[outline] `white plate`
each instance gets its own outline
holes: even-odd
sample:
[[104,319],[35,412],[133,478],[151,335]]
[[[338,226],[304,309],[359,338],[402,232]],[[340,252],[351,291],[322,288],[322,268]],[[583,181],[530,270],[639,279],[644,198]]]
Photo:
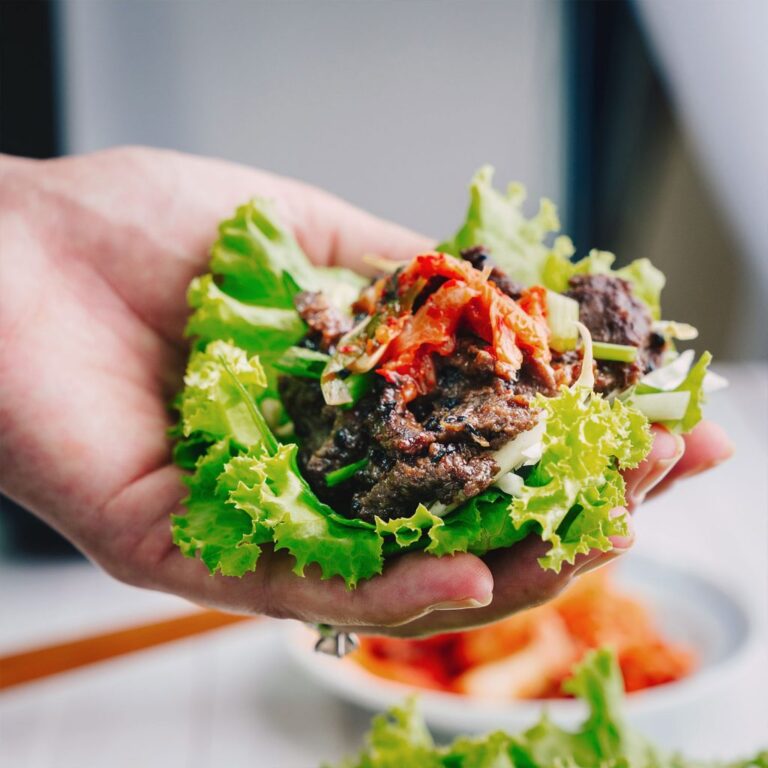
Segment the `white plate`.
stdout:
[[[687,711],[700,727],[708,719],[717,720],[719,710],[726,702],[727,689],[737,664],[743,663],[756,644],[754,624],[742,601],[728,590],[704,576],[667,564],[637,556],[628,556],[619,561],[615,576],[618,583],[648,602],[665,636],[695,649],[700,665],[695,673],[683,680],[629,695],[626,705],[627,715],[635,725],[665,741],[664,732],[673,732],[671,741],[676,741],[686,724],[676,715]],[[286,643],[295,662],[322,686],[342,698],[369,710],[379,711],[398,703],[417,689],[424,718],[432,728],[449,732],[483,732],[499,728],[514,731],[528,726],[538,719],[545,705],[554,721],[571,726],[582,721],[586,709],[578,702],[570,700],[533,701],[485,702],[450,693],[426,691],[375,676],[350,660],[338,660],[312,651],[317,634],[300,625],[288,625]]]

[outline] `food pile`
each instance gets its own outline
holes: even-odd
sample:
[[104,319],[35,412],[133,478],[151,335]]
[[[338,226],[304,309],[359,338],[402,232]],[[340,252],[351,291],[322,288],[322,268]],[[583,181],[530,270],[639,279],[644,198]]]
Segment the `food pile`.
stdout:
[[557,698],[569,696],[565,683],[572,667],[590,651],[605,646],[611,647],[616,655],[626,691],[632,692],[681,679],[693,671],[696,661],[692,650],[667,640],[656,627],[649,608],[639,599],[624,592],[613,583],[610,569],[602,569],[578,579],[561,595],[545,605],[515,615],[486,627],[422,639],[403,639],[363,636],[359,648],[350,658],[375,675],[419,688],[457,693],[480,699],[505,701],[524,698]]
[[375,259],[381,274],[372,281],[345,269],[313,267],[267,201],[251,201],[221,225],[208,273],[192,281],[188,294],[193,312],[186,330],[194,342],[178,406],[175,460],[189,471],[187,513],[173,518],[173,538],[185,555],[199,556],[211,571],[237,577],[255,568],[263,544],[291,554],[297,574],[315,563],[324,578],[341,577],[350,588],[381,571],[387,557],[416,549],[438,556],[464,551],[481,555],[534,534],[550,545],[540,564],[556,571],[583,552],[611,549],[610,536],[626,534],[626,520],[609,513],[625,503],[622,471],[637,465],[650,451],[652,422],[683,433],[699,422],[705,389],[715,380],[706,371],[711,356],[677,352],[676,343],[696,337],[692,327],[661,319],[660,297],[664,276],[644,259],[614,271],[612,254],[596,251],[575,262],[570,239],[550,237],[559,227],[553,205],[546,200],[531,220],[522,216],[523,191],[513,185],[505,196],[493,188],[489,168],[474,177],[466,221],[452,239],[401,264]]

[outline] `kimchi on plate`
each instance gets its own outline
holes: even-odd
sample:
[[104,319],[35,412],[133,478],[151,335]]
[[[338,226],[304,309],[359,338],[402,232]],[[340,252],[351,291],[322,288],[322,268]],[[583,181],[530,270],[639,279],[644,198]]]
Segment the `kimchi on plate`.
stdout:
[[480,699],[500,701],[518,699],[567,698],[562,685],[573,667],[589,650],[609,646],[615,650],[627,692],[633,692],[681,679],[693,672],[697,661],[693,650],[664,637],[655,622],[649,606],[636,597],[623,591],[613,581],[611,569],[602,569],[577,580],[560,596],[550,603],[478,629],[423,639],[408,640],[379,637],[363,637],[360,648],[352,657],[358,664],[377,676],[419,688],[457,693]]

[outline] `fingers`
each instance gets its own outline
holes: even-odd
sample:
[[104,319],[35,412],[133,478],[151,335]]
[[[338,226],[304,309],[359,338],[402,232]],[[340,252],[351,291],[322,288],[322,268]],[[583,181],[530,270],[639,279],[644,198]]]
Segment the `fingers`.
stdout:
[[633,509],[643,501],[648,493],[662,482],[680,460],[685,451],[685,444],[682,438],[678,435],[671,433],[663,427],[658,425],[653,425],[652,430],[654,439],[652,448],[647,458],[637,468],[629,470],[623,473],[626,485],[626,495],[629,507]]
[[269,613],[309,621],[356,627],[397,625],[413,620],[433,610],[475,608],[488,604],[492,599],[493,579],[490,571],[483,561],[469,553],[443,558],[437,558],[421,553],[413,553],[397,558],[386,565],[382,575],[360,583],[355,590],[348,590],[339,578],[321,582],[318,570],[310,569],[304,579],[291,572],[292,562],[287,556],[274,561],[269,573]]
[[[317,566],[308,566],[303,577],[293,573],[294,559],[284,552],[275,552],[265,548],[254,572],[240,578],[211,576],[201,562],[185,558],[170,542],[166,523],[164,531],[159,525],[153,533],[165,548],[163,556],[154,562],[134,563],[133,568],[141,573],[120,574],[124,581],[178,594],[198,604],[241,613],[255,613],[316,623],[362,627],[368,626],[387,627],[411,621],[433,610],[455,609],[487,605],[492,598],[493,578],[489,569],[481,559],[467,553],[439,559],[422,553],[408,554],[386,563],[383,574],[359,583],[356,589],[348,590],[340,577],[322,581]],[[145,553],[157,548],[146,541],[141,548]]]
[[236,207],[255,197],[273,198],[285,225],[292,229],[311,260],[319,264],[361,268],[360,256],[372,251],[393,259],[406,259],[431,247],[432,241],[370,215],[320,190],[290,179],[224,161],[147,148],[119,148],[81,157],[69,157],[41,163],[14,164],[11,172],[20,178],[15,203],[36,211],[45,202],[46,221],[50,228],[49,242],[59,242],[83,255],[91,254],[98,259],[98,269],[132,309],[168,339],[180,339],[188,312],[183,298],[189,281],[205,270],[219,222],[233,214]]
[[375,217],[333,196],[314,188],[292,182],[284,200],[290,225],[303,249],[312,261],[319,264],[343,266],[364,272],[368,269],[361,259],[363,255],[373,253],[395,260],[405,260],[434,247],[435,241],[387,221]]
[[666,490],[677,480],[693,476],[716,466],[729,458],[734,453],[734,446],[723,429],[712,422],[702,421],[688,434],[684,436],[673,434],[660,425],[653,425],[654,443],[649,456],[639,467],[625,472],[626,492],[629,507],[631,511],[649,496],[654,496]]
[[666,490],[676,481],[693,476],[713,468],[730,458],[734,454],[735,447],[725,431],[715,423],[708,421],[702,421],[688,434],[684,436],[685,450],[682,456],[663,479],[649,494],[655,495]]
[[[613,539],[614,548],[607,552],[594,551],[577,557],[574,565],[564,565],[559,574],[542,568],[537,560],[549,549],[549,544],[533,536],[508,549],[494,552],[484,558],[493,576],[493,600],[489,605],[473,609],[433,611],[415,621],[401,626],[379,629],[379,632],[401,637],[411,637],[465,629],[496,621],[516,612],[533,607],[553,598],[563,590],[574,577],[600,567],[617,558],[631,547],[635,536],[630,528],[629,536]],[[625,513],[625,509],[617,509],[616,514]]]

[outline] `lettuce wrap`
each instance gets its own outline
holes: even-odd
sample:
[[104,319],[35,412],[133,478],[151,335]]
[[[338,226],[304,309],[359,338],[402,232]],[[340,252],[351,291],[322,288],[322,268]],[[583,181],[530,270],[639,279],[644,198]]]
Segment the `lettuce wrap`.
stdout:
[[[644,258],[614,271],[612,254],[596,250],[576,262],[569,238],[555,235],[559,227],[555,206],[545,199],[532,219],[522,215],[523,189],[513,184],[505,195],[492,188],[492,171],[485,167],[473,178],[467,218],[454,237],[427,254],[375,283],[347,269],[313,266],[267,200],[251,200],[221,225],[211,255],[210,272],[192,280],[187,296],[192,312],[186,330],[192,343],[183,389],[174,403],[181,417],[173,430],[175,463],[187,471],[186,513],[172,519],[173,540],[185,555],[200,558],[212,573],[238,577],[256,568],[263,545],[287,551],[299,576],[314,562],[325,579],[341,577],[349,588],[381,572],[386,559],[407,551],[422,550],[437,557],[462,551],[481,555],[535,535],[549,544],[540,566],[557,571],[581,553],[611,549],[610,537],[628,533],[625,516],[611,517],[611,510],[626,503],[622,471],[637,466],[650,452],[652,421],[683,434],[700,421],[710,355],[705,352],[697,362],[675,351],[674,340],[696,335],[690,327],[661,320],[660,297],[665,277]],[[394,516],[356,516],[328,501],[324,488],[341,487],[370,470],[367,456],[326,473],[323,488],[308,481],[303,442],[297,435],[281,394],[280,378],[289,375],[322,388],[325,408],[350,409],[381,384],[380,374],[423,393],[429,377],[429,356],[420,351],[421,374],[403,375],[402,360],[413,360],[413,349],[395,358],[393,350],[417,318],[419,296],[412,290],[406,310],[402,293],[394,315],[382,303],[388,280],[406,278],[426,292],[456,285],[493,300],[476,324],[478,335],[500,306],[518,325],[484,352],[513,382],[521,365],[557,373],[546,391],[533,394],[528,405],[537,427],[494,453],[495,480],[476,494],[460,494],[449,504],[425,497]],[[630,385],[597,392],[594,374],[632,364],[637,348],[594,340],[579,319],[579,304],[566,295],[579,280],[615,277],[647,310],[660,345],[656,364]],[[356,328],[325,353],[304,343],[309,328],[295,307],[304,292],[317,292]],[[503,296],[492,280],[496,273],[524,287],[523,300]],[[371,353],[371,342],[384,320],[392,326],[389,351]],[[479,248],[489,253],[498,272],[468,266],[464,260]],[[373,291],[379,302],[360,323],[360,299]],[[414,271],[413,264],[429,265],[439,271],[427,279]],[[467,279],[445,278],[453,270]]]

